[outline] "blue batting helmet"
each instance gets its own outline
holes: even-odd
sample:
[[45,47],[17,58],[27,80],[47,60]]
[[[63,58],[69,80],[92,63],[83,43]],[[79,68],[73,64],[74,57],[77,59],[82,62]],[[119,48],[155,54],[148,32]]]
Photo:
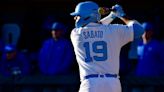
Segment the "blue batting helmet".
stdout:
[[80,16],[80,19],[77,21],[76,21],[75,25],[78,29],[78,27],[82,27],[82,26],[86,25],[91,22],[96,22],[100,20],[101,16],[98,12],[98,10],[99,6],[94,2],[90,1],[84,1],[86,2],[82,2],[78,4],[77,5],[75,9],[75,12],[69,14],[72,16]]
[[142,25],[145,31],[153,31],[154,29],[154,25],[150,22],[144,22]]
[[54,22],[52,25],[51,30],[59,30],[65,32],[66,30],[66,28],[64,24],[59,22]]
[[9,44],[4,47],[4,52],[6,52],[7,53],[16,51],[16,47],[13,45]]

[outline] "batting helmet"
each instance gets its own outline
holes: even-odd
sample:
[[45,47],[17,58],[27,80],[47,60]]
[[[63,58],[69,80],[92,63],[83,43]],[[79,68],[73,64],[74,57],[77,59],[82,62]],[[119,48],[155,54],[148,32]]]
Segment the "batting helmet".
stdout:
[[76,21],[75,25],[78,29],[78,27],[82,27],[82,26],[86,25],[91,22],[96,22],[100,20],[101,16],[98,12],[98,10],[99,6],[94,2],[90,1],[84,1],[86,2],[82,2],[77,5],[75,9],[75,12],[69,14],[72,16],[80,16],[80,19],[77,21]]
[[6,52],[7,53],[16,51],[16,47],[13,45],[9,44],[4,47],[4,52]]
[[64,24],[59,22],[54,22],[52,25],[51,30],[59,30],[65,32],[66,30],[66,28]]
[[154,30],[154,26],[153,25],[151,22],[144,22],[142,25],[146,32],[147,31],[153,31]]

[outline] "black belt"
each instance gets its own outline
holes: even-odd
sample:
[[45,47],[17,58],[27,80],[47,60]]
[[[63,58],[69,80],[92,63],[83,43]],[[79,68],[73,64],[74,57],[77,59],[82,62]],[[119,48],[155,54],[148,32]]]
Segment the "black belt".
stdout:
[[117,74],[93,74],[85,76],[85,79],[94,78],[98,77],[102,78],[107,77],[112,77],[117,78]]

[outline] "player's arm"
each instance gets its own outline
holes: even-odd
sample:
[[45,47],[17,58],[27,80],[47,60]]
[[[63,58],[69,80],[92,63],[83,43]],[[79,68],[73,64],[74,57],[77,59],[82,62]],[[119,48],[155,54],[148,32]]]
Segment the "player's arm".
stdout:
[[128,26],[132,26],[133,27],[134,35],[134,39],[142,38],[141,37],[144,32],[144,29],[140,23],[136,20],[132,20],[128,17],[126,15],[122,17],[119,18]]
[[137,39],[141,37],[144,32],[144,29],[140,23],[136,20],[134,20],[128,17],[123,10],[123,9],[120,5],[117,4],[111,8],[115,11],[112,11],[116,17],[120,18],[127,26],[132,26],[133,27],[134,35],[134,39]]
[[111,23],[111,22],[117,17],[113,15],[113,13],[112,11],[109,15],[100,20],[101,23],[105,25],[107,25]]

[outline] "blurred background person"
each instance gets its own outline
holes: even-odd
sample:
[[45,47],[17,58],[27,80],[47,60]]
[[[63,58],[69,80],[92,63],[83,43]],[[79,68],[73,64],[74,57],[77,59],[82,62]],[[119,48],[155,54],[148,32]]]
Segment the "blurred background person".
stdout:
[[138,46],[138,61],[139,59],[136,71],[136,75],[141,76],[160,76],[164,74],[162,67],[163,67],[164,63],[164,56],[163,58],[164,54],[164,48],[162,44],[159,40],[155,38],[155,31],[153,23],[149,22],[145,22],[144,24],[143,22],[143,26],[145,29],[145,31],[142,37],[143,40],[142,41]]
[[[154,24],[151,22],[145,22],[144,21],[143,26],[145,30],[144,34],[142,36],[142,40],[139,44],[137,48],[138,56],[138,61],[136,69],[135,75],[139,77],[148,77],[146,78],[153,77],[159,77],[164,75],[163,66],[164,68],[164,47],[160,41],[160,40],[156,38],[156,32]],[[149,86],[145,86],[147,87],[144,87],[136,90],[139,90],[136,92],[160,92],[159,90],[155,89],[156,88]]]
[[[19,52],[15,46],[10,44],[6,45],[5,44],[2,55],[0,62],[0,72],[1,76],[3,76],[5,78],[10,78],[14,81],[16,81],[28,75],[30,75],[30,70],[31,72],[30,68],[31,69],[29,60],[28,59],[23,53]],[[7,87],[3,87],[5,88],[2,90],[6,92],[7,90],[14,91],[18,91],[19,89],[17,90],[13,87],[9,88],[7,85]],[[22,92],[24,90],[23,88]],[[27,90],[26,88],[25,90]]]
[[[46,40],[45,41],[42,46],[39,53],[38,65],[41,74],[46,76],[50,76],[65,75],[70,73],[71,65],[73,64],[74,58],[74,54],[72,45],[70,41],[66,38],[65,38],[64,34],[66,31],[66,27],[63,23],[59,22],[54,22],[52,25],[51,31],[51,35],[52,37]],[[51,92],[53,91],[58,92],[63,92],[63,90],[61,91],[61,89],[55,89],[47,88],[49,89],[44,89],[44,92]],[[64,92],[69,92],[67,91],[69,90],[65,91]]]
[[30,72],[30,65],[28,59],[24,54],[19,52],[16,48],[15,46],[11,45],[5,45],[4,50],[2,54],[2,56],[0,64],[0,72],[3,76],[7,76],[8,77],[17,75],[24,76],[29,74]]

